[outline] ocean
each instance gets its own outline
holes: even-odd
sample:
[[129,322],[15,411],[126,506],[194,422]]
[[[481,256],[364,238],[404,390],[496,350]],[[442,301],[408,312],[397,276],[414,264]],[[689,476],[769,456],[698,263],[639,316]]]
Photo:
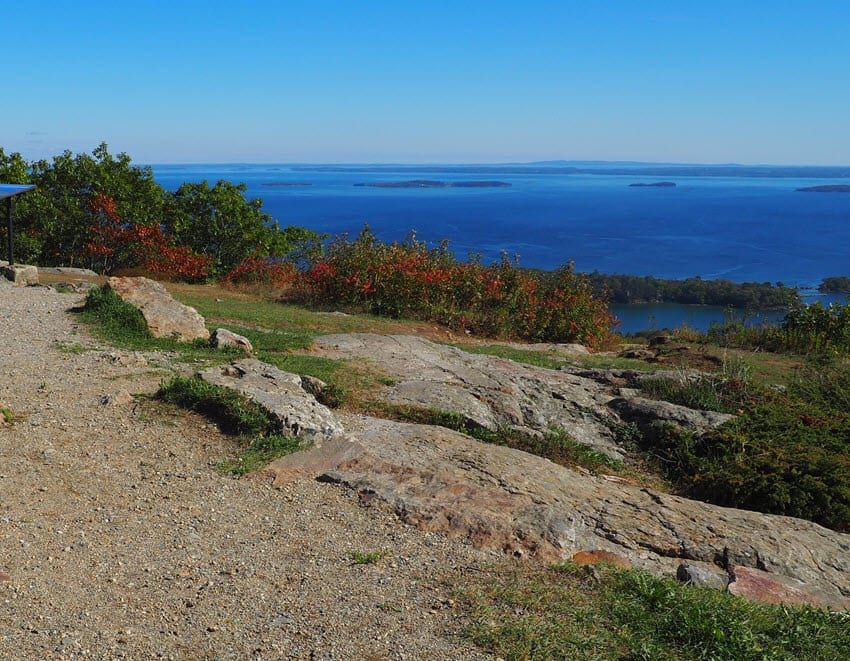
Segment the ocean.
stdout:
[[[850,274],[850,194],[797,192],[796,188],[828,184],[846,184],[849,180],[810,177],[688,176],[630,174],[458,173],[455,168],[443,173],[432,166],[422,171],[370,172],[308,170],[289,165],[153,165],[156,179],[168,189],[176,189],[181,183],[223,179],[247,184],[247,196],[263,198],[265,211],[283,225],[301,225],[328,234],[357,234],[366,223],[383,240],[402,240],[413,229],[421,239],[433,242],[448,239],[459,257],[479,252],[486,261],[496,259],[502,251],[518,256],[522,265],[550,269],[573,260],[577,270],[677,278],[696,276],[744,281],[779,282],[813,289],[825,276]],[[664,306],[615,306],[624,332],[689,323],[700,329],[723,318],[724,310],[698,306]],[[497,180],[512,184],[507,188],[378,188],[354,184],[414,179],[449,181]],[[629,186],[659,180],[675,181],[676,186],[663,188]]]

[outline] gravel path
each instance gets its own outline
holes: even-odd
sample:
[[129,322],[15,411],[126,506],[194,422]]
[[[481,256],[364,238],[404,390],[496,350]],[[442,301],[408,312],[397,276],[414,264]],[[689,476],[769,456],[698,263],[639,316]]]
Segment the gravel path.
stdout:
[[[458,623],[441,580],[448,572],[482,564],[491,558],[461,542],[407,528],[389,514],[362,508],[343,490],[305,480],[278,491],[256,480],[227,478],[214,471],[215,462],[233,451],[233,442],[202,419],[145,403],[103,405],[100,397],[121,391],[153,393],[162,376],[130,356],[97,345],[67,312],[81,297],[41,288],[18,289],[0,285],[0,401],[17,415],[13,426],[0,427],[0,659],[132,658],[217,659],[309,658],[314,659],[476,658],[481,655],[457,637]],[[387,556],[375,565],[352,565],[351,552],[387,549]],[[93,350],[76,351],[82,343]]]

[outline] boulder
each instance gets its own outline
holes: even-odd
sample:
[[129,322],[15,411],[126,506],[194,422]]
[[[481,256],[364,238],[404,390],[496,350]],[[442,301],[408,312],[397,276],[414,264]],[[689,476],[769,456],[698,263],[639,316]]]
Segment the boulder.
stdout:
[[144,277],[109,277],[107,286],[125,301],[140,310],[152,335],[161,338],[172,338],[186,343],[199,339],[208,340],[209,336],[204,319],[194,308],[180,303],[173,298],[162,284]]
[[127,390],[122,390],[116,393],[106,394],[101,397],[100,402],[102,405],[109,406],[118,406],[125,405],[135,402],[133,397]]
[[[737,585],[730,590],[745,597],[760,598],[746,580],[753,576],[775,579],[787,592],[773,588],[779,599],[805,599],[839,608],[850,608],[850,536],[798,519],[720,507],[577,471],[517,450],[485,443],[440,427],[408,424],[348,414],[339,415],[348,433],[334,437],[320,447],[274,460],[262,473],[280,487],[295,479],[310,477],[351,488],[363,504],[391,509],[405,522],[425,530],[466,538],[477,547],[495,549],[514,556],[536,558],[546,562],[573,559],[594,563],[616,558],[659,575],[676,576],[682,563],[688,566],[688,580],[719,581],[723,572],[734,569]],[[718,565],[716,578],[690,567],[706,569]]]
[[31,286],[39,284],[39,277],[37,267],[30,265],[24,265],[18,264],[10,265],[5,262],[0,267],[0,272],[4,278],[11,282],[16,286]]
[[316,386],[314,382],[307,378],[285,372],[256,359],[244,359],[225,366],[218,366],[202,372],[199,376],[206,382],[238,392],[268,411],[277,424],[280,432],[319,445],[324,441],[342,433],[343,427],[330,410],[316,399],[312,391]]
[[218,328],[213,333],[211,337],[211,342],[213,347],[221,349],[226,348],[232,348],[241,350],[247,353],[253,353],[253,348],[252,343],[248,339],[225,328]]
[[645,348],[632,348],[621,351],[617,356],[624,358],[651,361],[655,360],[657,354],[653,350]]

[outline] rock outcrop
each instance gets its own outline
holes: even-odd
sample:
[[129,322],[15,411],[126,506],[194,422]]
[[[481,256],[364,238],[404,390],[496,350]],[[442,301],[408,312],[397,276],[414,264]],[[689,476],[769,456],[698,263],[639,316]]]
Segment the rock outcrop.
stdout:
[[343,420],[349,435],[339,436],[317,448],[278,459],[264,470],[277,486],[303,476],[340,484],[356,492],[364,504],[391,507],[403,521],[426,530],[468,538],[475,546],[499,549],[514,556],[531,556],[546,560],[569,559],[580,553],[616,558],[659,574],[675,576],[682,561],[705,568],[700,574],[705,582],[725,583],[726,573],[736,593],[760,599],[757,588],[771,591],[769,599],[822,604],[842,608],[850,608],[850,536],[829,530],[807,521],[720,507],[627,484],[621,480],[585,474],[517,450],[485,444],[447,429],[348,415]]
[[144,277],[109,277],[107,286],[124,300],[140,310],[152,335],[161,338],[172,338],[180,341],[189,342],[199,339],[206,340],[210,337],[203,318],[194,308],[178,302],[173,298],[162,284]]
[[506,426],[524,433],[539,434],[554,428],[567,430],[573,439],[611,456],[621,456],[623,451],[617,444],[610,426],[619,419],[607,405],[614,397],[592,380],[559,371],[535,367],[488,355],[472,354],[450,346],[437,344],[415,336],[387,336],[372,334],[350,334],[318,337],[315,344],[327,355],[359,359],[375,365],[394,379],[395,383],[380,395],[387,403],[437,409],[459,413],[472,425],[492,430]]
[[316,400],[315,394],[322,384],[316,379],[291,374],[255,359],[244,359],[228,365],[215,367],[201,373],[200,377],[209,383],[236,391],[266,409],[278,424],[280,432],[302,439],[318,445],[342,432],[342,425],[328,408]]

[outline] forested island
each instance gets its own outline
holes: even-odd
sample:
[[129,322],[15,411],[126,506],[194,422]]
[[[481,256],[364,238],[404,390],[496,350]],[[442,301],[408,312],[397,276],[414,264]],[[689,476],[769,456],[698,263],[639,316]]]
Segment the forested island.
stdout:
[[357,183],[353,186],[364,187],[391,188],[479,188],[502,187],[508,187],[512,185],[511,183],[499,181],[454,181],[450,182],[431,180],[411,180],[407,181],[387,182],[373,182]]
[[659,181],[661,182],[641,183],[635,183],[629,184],[629,187],[654,187],[667,188],[676,187],[676,183],[669,181]]
[[844,184],[834,184],[830,185],[821,185],[808,187],[804,187],[796,189],[799,192],[833,193],[850,193],[850,185]]
[[664,302],[687,304],[702,304],[754,309],[769,309],[784,308],[801,302],[797,289],[778,283],[738,283],[723,279],[709,280],[696,277],[680,280],[670,280],[653,277],[616,274],[610,275],[594,272],[589,275],[595,295],[606,296],[609,302],[626,304],[635,303]]
[[846,294],[850,294],[850,277],[846,276],[835,276],[824,278],[818,289],[822,293]]

